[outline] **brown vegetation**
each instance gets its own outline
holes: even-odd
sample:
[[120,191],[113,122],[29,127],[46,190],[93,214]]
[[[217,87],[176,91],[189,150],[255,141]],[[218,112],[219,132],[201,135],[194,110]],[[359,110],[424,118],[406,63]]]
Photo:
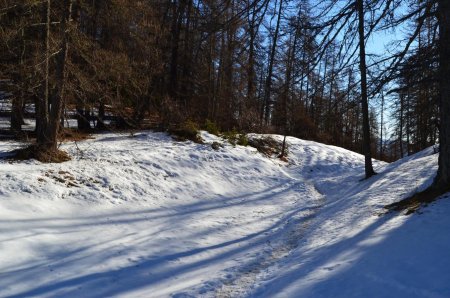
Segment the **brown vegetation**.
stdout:
[[41,162],[48,163],[60,163],[71,160],[70,156],[65,152],[59,149],[55,150],[47,150],[47,148],[41,148],[37,145],[31,145],[25,148],[19,149],[12,152],[12,156],[11,159],[16,160],[24,160],[35,159]]

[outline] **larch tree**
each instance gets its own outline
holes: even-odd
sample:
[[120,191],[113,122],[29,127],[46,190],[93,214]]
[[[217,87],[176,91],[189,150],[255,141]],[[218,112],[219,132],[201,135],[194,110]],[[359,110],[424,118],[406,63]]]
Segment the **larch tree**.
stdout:
[[66,76],[66,66],[69,47],[69,34],[73,0],[64,0],[62,4],[62,18],[60,22],[60,42],[56,57],[56,69],[55,73],[56,81],[54,94],[51,93],[50,86],[50,60],[52,55],[50,46],[52,17],[52,0],[46,0],[45,27],[45,60],[44,95],[38,103],[37,109],[38,113],[37,120],[37,143],[36,154],[42,159],[49,161],[55,160],[55,161],[67,159],[63,154],[58,154],[58,134],[60,130],[61,116],[65,92]]
[[434,182],[434,187],[443,193],[450,189],[450,1],[446,0],[438,0],[438,7],[439,39],[439,79],[440,101],[440,133],[439,142],[440,146],[439,165],[438,172]]
[[368,93],[367,86],[367,76],[366,53],[365,45],[366,41],[365,25],[364,0],[356,0],[356,4],[358,16],[358,24],[359,46],[359,65],[361,80],[361,100],[363,120],[363,148],[365,159],[365,173],[366,179],[369,178],[375,174],[372,163],[371,142],[370,138],[371,134],[370,132],[369,115]]

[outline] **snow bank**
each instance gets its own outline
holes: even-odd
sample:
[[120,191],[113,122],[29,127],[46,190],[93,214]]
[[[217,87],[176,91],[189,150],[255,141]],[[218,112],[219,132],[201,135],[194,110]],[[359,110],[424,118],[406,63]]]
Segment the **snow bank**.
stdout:
[[[364,160],[362,156],[340,148],[288,137],[290,155],[288,163],[264,157],[253,148],[227,145],[215,152],[209,144],[222,139],[206,133],[201,134],[208,144],[179,143],[162,133],[145,132],[134,134],[105,134],[84,142],[63,144],[63,148],[74,157],[69,163],[48,165],[35,162],[0,162],[0,297],[218,297],[267,296],[296,297],[448,297],[450,235],[448,235],[450,204],[447,200],[438,201],[421,214],[407,217],[400,215],[378,216],[383,205],[396,201],[430,184],[436,170],[437,156],[428,151],[389,165],[375,161],[375,167],[379,174],[371,179],[362,181]],[[10,142],[0,144],[1,155],[21,144]]]

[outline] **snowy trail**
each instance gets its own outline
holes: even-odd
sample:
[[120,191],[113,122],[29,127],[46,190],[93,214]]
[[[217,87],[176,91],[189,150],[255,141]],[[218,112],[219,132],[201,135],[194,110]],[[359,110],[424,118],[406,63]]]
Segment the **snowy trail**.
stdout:
[[292,250],[296,248],[302,240],[310,224],[316,217],[322,206],[322,202],[318,204],[294,214],[286,221],[284,229],[277,235],[273,235],[273,238],[267,242],[262,256],[250,260],[244,265],[239,268],[231,268],[228,270],[236,272],[221,283],[223,284],[219,288],[210,295],[205,295],[205,297],[245,297],[251,294],[254,289],[255,285],[259,284],[264,279],[264,275],[271,270],[271,274],[279,269],[277,269],[278,262],[284,258],[288,257]]
[[[338,184],[342,185],[345,181],[349,184],[357,180],[360,174],[359,169],[354,169],[350,168],[340,173],[340,177],[334,181],[329,181],[331,175],[326,172],[322,172],[322,179],[318,179],[317,175],[299,174],[298,161],[294,160],[293,167],[282,170],[285,176],[294,181],[302,181],[301,183],[308,185],[310,191],[306,194],[299,194],[315,198],[315,202],[309,207],[294,211],[288,215],[283,228],[271,237],[264,248],[264,254],[260,256],[251,258],[247,263],[242,265],[238,268],[228,268],[227,270],[234,273],[221,280],[218,286],[216,282],[213,283],[216,290],[209,293],[204,293],[204,291],[196,291],[201,293],[203,297],[221,297],[225,298],[234,297],[253,297],[253,294],[261,284],[277,275],[280,270],[283,270],[281,261],[291,255],[293,251],[303,242],[307,241],[305,237],[309,231],[311,226],[317,221],[318,216],[327,202],[333,201],[337,198],[343,197],[352,188],[346,187],[338,189],[332,187]],[[317,189],[325,184],[326,193],[324,194]],[[179,297],[192,297],[185,293]],[[308,163],[306,167],[308,171],[312,171],[308,167],[312,165]]]
[[[437,157],[430,150],[390,165],[374,162],[380,174],[367,181],[362,181],[364,159],[361,155],[339,148],[289,137],[289,165],[263,156],[253,148],[228,145],[216,152],[209,144],[175,143],[166,134],[146,132],[135,135],[119,134],[105,134],[78,144],[67,144],[63,147],[74,157],[73,161],[58,165],[47,165],[36,162],[8,162],[0,159],[0,297],[340,297],[449,297],[450,237],[448,233],[450,203],[440,203],[441,209],[432,208],[420,217],[407,218],[401,216],[377,217],[382,207],[430,184],[436,171]],[[21,144],[0,142],[0,156]],[[221,139],[203,132],[203,138],[210,144]]]
[[[325,157],[330,162],[342,163],[334,149],[321,148],[312,143],[307,149],[323,154],[315,157],[308,155],[300,156],[301,160],[292,159],[291,168],[262,156],[252,148],[228,147],[218,152],[205,145],[174,143],[165,135],[148,133],[136,136],[124,135],[107,135],[76,145],[67,145],[66,150],[76,157],[74,161],[60,165],[45,165],[34,163],[3,165],[7,182],[0,190],[3,194],[1,228],[0,293],[14,297],[40,296],[45,297],[65,296],[70,297],[128,296],[159,297],[190,295],[211,295],[236,296],[245,295],[270,271],[295,248],[324,201],[309,179],[304,179],[304,172],[313,172]],[[210,142],[219,140],[208,134],[203,137]],[[24,253],[13,259],[8,257],[19,250]],[[305,149],[301,146],[292,150]]]
[[10,164],[4,164],[0,170],[6,174],[0,187],[1,199],[0,242],[0,297],[81,297],[125,296],[130,297],[165,297],[185,293],[212,293],[225,281],[238,278],[244,268],[256,260],[266,259],[266,263],[272,265],[277,257],[270,261],[269,254],[281,255],[285,252],[286,232],[311,213],[320,198],[312,186],[288,176],[281,165],[262,156],[250,147],[227,148],[217,152],[208,145],[173,143],[166,135],[149,133],[136,136],[118,135],[105,135],[93,140],[65,147],[76,159],[62,165],[45,165],[33,162]]

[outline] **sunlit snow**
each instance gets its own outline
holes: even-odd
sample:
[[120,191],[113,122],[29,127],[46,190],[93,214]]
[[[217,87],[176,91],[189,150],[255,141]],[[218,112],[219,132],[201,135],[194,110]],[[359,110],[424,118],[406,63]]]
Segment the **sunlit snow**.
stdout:
[[[450,297],[450,200],[442,199],[415,215],[391,214],[380,216],[384,205],[397,201],[430,185],[437,168],[437,156],[431,149],[389,165],[375,161],[377,176],[362,181],[364,157],[340,148],[288,137],[289,163],[261,155],[254,148],[226,145],[217,152],[210,147],[213,141],[224,142],[221,138],[202,132],[206,144],[180,143],[163,133],[142,132],[134,134],[102,134],[83,142],[63,144],[62,148],[70,153],[74,160],[61,164],[44,164],[34,161],[19,162],[0,160],[0,297]],[[1,156],[21,145],[13,142],[0,142]]]

